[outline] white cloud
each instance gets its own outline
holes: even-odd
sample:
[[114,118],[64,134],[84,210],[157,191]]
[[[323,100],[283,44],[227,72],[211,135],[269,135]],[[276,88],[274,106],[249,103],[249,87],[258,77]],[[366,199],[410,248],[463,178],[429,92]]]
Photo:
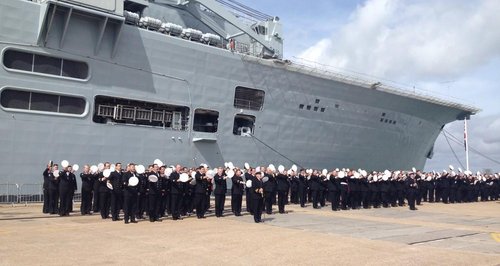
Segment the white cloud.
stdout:
[[[500,60],[500,1],[494,0],[437,0],[404,1],[400,0],[368,0],[353,11],[348,21],[328,38],[321,39],[314,45],[302,52],[298,57],[332,66],[341,70],[352,70],[381,78],[382,82],[387,79],[417,86],[449,100],[464,102],[475,105],[485,111],[473,117],[469,124],[469,143],[471,147],[492,158],[500,161],[500,113],[497,103]],[[436,141],[434,159],[427,161],[426,170],[436,170],[446,168],[448,164],[458,165],[455,158],[444,137],[440,135]],[[465,154],[463,146],[463,120],[446,126],[446,130],[459,138],[460,143],[450,142],[460,160],[465,164]],[[471,168],[475,171],[488,168],[499,171],[500,165],[472,152],[470,156]]]
[[301,54],[300,57],[338,67],[357,70],[368,74],[401,80],[426,79],[425,80],[454,78],[500,55],[500,15],[500,1],[457,1],[453,0],[435,1],[428,0],[419,1],[370,0],[356,9],[350,17],[350,21],[330,38],[321,40]]

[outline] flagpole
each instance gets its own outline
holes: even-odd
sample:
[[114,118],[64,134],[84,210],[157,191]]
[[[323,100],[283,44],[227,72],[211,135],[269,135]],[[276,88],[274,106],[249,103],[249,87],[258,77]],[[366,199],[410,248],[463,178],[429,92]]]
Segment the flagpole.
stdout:
[[465,118],[464,121],[464,142],[465,146],[466,162],[466,170],[469,171],[469,156],[468,139],[467,118]]

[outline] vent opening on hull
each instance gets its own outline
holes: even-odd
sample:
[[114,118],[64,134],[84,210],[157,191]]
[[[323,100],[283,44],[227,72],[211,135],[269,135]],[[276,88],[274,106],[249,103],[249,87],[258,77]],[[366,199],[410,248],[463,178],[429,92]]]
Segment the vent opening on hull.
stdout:
[[196,109],[195,112],[193,126],[193,130],[198,132],[202,132],[213,133],[217,132],[218,126],[218,124],[219,112],[211,110],[201,109]]
[[258,111],[262,110],[264,102],[265,96],[265,92],[261,90],[254,89],[242,87],[237,87],[235,90],[234,107],[238,108],[251,110]]
[[2,90],[0,97],[0,103],[2,107],[10,109],[27,111],[42,112],[76,115],[84,115],[86,108],[86,102],[84,98],[57,94],[55,93],[46,93],[21,89],[7,88]]
[[187,130],[189,111],[189,107],[166,104],[111,97],[98,95],[95,98],[93,121],[101,124],[111,123],[140,125],[174,129],[175,130]]
[[236,135],[247,137],[251,137],[254,131],[255,120],[256,120],[255,116],[237,114],[234,119],[233,134]]
[[79,79],[86,80],[89,75],[89,69],[87,63],[50,56],[31,53],[22,51],[12,50],[6,50],[3,55],[3,64],[8,69],[55,76]]

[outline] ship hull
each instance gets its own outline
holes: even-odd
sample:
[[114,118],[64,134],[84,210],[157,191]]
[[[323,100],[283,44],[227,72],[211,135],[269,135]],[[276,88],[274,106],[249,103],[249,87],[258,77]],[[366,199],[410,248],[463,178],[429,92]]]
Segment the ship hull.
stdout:
[[[95,47],[96,38],[92,31],[76,30],[89,28],[88,21],[75,19],[66,34],[63,49],[60,43],[63,27],[53,27],[45,45],[40,45],[39,36],[44,7],[29,2],[7,1],[0,10],[4,10],[8,4],[11,12],[2,14],[4,20],[15,19],[29,8],[33,14],[26,19],[25,24],[39,26],[25,29],[21,36],[12,25],[0,25],[0,50],[5,51],[11,49],[47,54],[87,62],[91,74],[87,81],[77,81],[17,72],[0,67],[0,88],[22,88],[81,96],[88,102],[88,111],[81,117],[71,117],[0,110],[0,159],[1,182],[39,182],[41,172],[49,160],[60,161],[64,159],[80,165],[104,162],[133,162],[147,164],[158,158],[167,164],[179,164],[190,166],[206,163],[213,167],[229,161],[240,167],[246,162],[253,166],[270,164],[314,168],[359,168],[371,170],[423,168],[442,126],[463,116],[463,110],[345,83],[298,71],[293,71],[279,64],[264,64],[229,51],[127,25],[123,26],[119,43],[114,53],[112,41],[104,39],[96,54]],[[112,123],[102,124],[93,121],[94,99],[98,95],[170,104],[189,107],[189,123],[194,120],[194,110],[203,109],[219,111],[217,133],[195,132],[190,124],[184,130]],[[266,91],[263,109],[257,112],[234,107],[235,89],[238,85]],[[238,113],[256,117],[253,138],[233,134],[234,118]],[[62,17],[53,23],[63,24]]]

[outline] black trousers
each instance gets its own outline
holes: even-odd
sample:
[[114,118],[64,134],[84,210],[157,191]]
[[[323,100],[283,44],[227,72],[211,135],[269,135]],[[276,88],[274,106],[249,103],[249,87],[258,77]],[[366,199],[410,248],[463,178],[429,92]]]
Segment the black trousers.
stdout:
[[293,204],[297,204],[299,203],[299,199],[298,190],[296,189],[292,189],[290,195],[290,202]]
[[89,214],[91,214],[90,213],[92,209],[92,191],[90,190],[82,190],[81,193],[81,202],[80,211],[82,215]]
[[123,200],[123,193],[121,192],[117,192],[113,191],[111,194],[111,199],[110,203],[111,207],[111,211],[112,219],[114,220],[118,220],[120,211],[122,206]]
[[264,200],[265,210],[267,214],[272,214],[272,199],[273,193],[269,192],[265,192],[264,194],[265,198]]
[[344,211],[345,210],[347,209],[348,201],[348,191],[346,190],[342,190],[340,191],[341,199],[341,207]]
[[160,196],[159,211],[159,215],[160,217],[164,217],[166,214],[167,199],[169,196],[165,193]]
[[43,213],[50,213],[49,202],[49,190],[44,188],[43,191]]
[[216,217],[220,217],[223,215],[225,200],[225,194],[215,194],[215,211]]
[[278,207],[279,213],[284,213],[285,211],[285,206],[287,198],[287,192],[285,191],[278,191]]
[[180,213],[181,201],[182,203],[181,198],[182,196],[178,194],[171,194],[171,198],[170,199],[172,215],[173,219],[176,220],[180,218]]
[[194,202],[196,211],[196,214],[198,218],[203,218],[205,215],[207,209],[206,204],[207,203],[205,194],[204,194],[199,193],[195,194]]
[[93,190],[93,202],[92,206],[93,208],[93,212],[99,212],[100,210],[100,205],[99,198],[100,192],[99,194],[98,188]]
[[389,192],[387,191],[381,191],[381,195],[382,203],[384,208],[389,207]]
[[335,211],[339,209],[340,194],[339,191],[329,191],[329,199],[331,202],[331,209]]
[[159,219],[159,212],[158,214],[159,209],[159,205],[160,195],[156,194],[149,194],[148,197],[148,212],[150,221],[155,221]]
[[257,224],[258,223],[262,221],[261,216],[262,218],[263,200],[264,199],[260,198],[254,199],[256,198],[252,199],[252,204],[254,211],[254,220]]
[[319,198],[319,191],[317,190],[311,190],[311,194],[313,206],[313,208],[318,208]]
[[138,202],[136,193],[132,192],[125,191],[123,196],[124,202],[123,200],[124,220],[126,223],[130,221],[135,221],[135,215],[137,211],[137,204]]
[[253,208],[252,206],[253,202],[251,197],[252,197],[249,189],[246,189],[246,211],[253,215]]
[[58,205],[59,199],[59,194],[57,189],[50,189],[49,192],[49,210],[50,214],[57,214],[59,211],[59,203]]
[[146,194],[144,193],[140,193],[142,194],[137,195],[136,200],[137,198],[137,203],[136,212],[135,214],[137,218],[143,218],[144,216],[144,214],[148,208],[148,199]]
[[110,211],[110,193],[108,192],[100,192],[99,194],[99,198],[100,208],[99,206],[101,217],[104,219],[108,218]]
[[300,205],[301,207],[305,207],[305,205],[307,201],[307,189],[303,188],[299,188],[298,194]]
[[324,190],[319,190],[318,193],[318,202],[322,208],[323,207],[326,205],[326,195]]
[[415,210],[416,198],[417,194],[416,191],[410,190],[407,194],[407,198],[410,210]]
[[241,214],[242,200],[242,195],[240,194],[232,194],[231,199],[231,208],[233,213],[238,216]]
[[70,211],[70,204],[72,199],[71,196],[70,191],[71,190],[67,189],[62,188],[64,189],[59,189],[60,206],[59,207],[59,215],[68,215]]

